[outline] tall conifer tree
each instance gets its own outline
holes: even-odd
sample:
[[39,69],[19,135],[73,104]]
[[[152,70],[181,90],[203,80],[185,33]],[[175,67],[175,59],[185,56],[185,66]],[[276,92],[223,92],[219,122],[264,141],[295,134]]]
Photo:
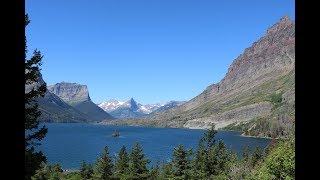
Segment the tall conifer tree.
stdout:
[[[29,59],[27,59],[27,53],[26,36],[25,38],[25,86],[33,87],[29,91],[25,92],[25,179],[31,179],[31,176],[35,174],[36,170],[40,168],[41,163],[46,161],[46,158],[41,151],[35,151],[35,146],[39,145],[41,140],[44,138],[47,132],[47,127],[43,126],[39,129],[39,122],[38,118],[42,115],[38,108],[37,98],[41,96],[42,98],[45,94],[46,90],[46,83],[40,81],[41,76],[40,71],[40,67],[42,64],[42,56],[40,51],[36,50],[33,52],[33,56]],[[30,22],[28,15],[25,15],[25,28]]]
[[177,177],[180,179],[189,179],[189,172],[191,168],[190,158],[189,160],[189,158],[192,153],[191,149],[184,150],[182,144],[181,144],[176,148],[174,148],[173,155],[173,170],[175,177]]
[[131,178],[138,179],[143,179],[147,178],[148,174],[147,164],[150,163],[150,160],[146,158],[141,147],[139,143],[135,143],[135,144],[130,153],[129,168],[129,173]]
[[94,170],[93,178],[96,179],[106,180],[107,179],[111,179],[111,178],[113,174],[113,163],[108,151],[108,146],[105,146],[104,150],[101,156],[97,161],[95,165]]
[[125,146],[122,146],[118,155],[116,158],[115,163],[115,176],[120,178],[125,177],[126,174],[128,174],[129,160],[128,154],[127,154]]

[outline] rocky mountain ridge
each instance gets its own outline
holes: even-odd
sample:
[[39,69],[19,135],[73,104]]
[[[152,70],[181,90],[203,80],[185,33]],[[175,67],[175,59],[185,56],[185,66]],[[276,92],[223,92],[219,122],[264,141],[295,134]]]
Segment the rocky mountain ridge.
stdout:
[[[44,97],[38,97],[37,100],[39,107],[40,112],[41,110],[41,115],[39,118],[40,121],[45,122],[90,122],[90,117],[87,116],[78,110],[71,106],[65,102],[60,98],[54,94],[47,90]],[[26,93],[32,90],[32,88],[42,85],[42,84],[46,82],[43,80],[41,73],[37,83],[30,84],[25,86],[25,93]]]
[[86,85],[81,85],[76,83],[72,83],[63,82],[53,85],[47,86],[48,91],[58,96],[64,101],[70,104],[73,104],[79,102],[87,101],[91,101],[90,96],[89,98],[89,93],[88,89]]
[[273,136],[285,136],[294,132],[295,110],[295,22],[291,21],[289,17],[285,16],[278,22],[268,29],[265,35],[255,42],[233,61],[228,70],[224,78],[218,83],[210,85],[199,95],[180,106],[158,113],[153,116],[147,117],[140,119],[134,119],[123,122],[111,122],[115,124],[140,125],[166,127],[201,128],[207,128],[214,124],[218,128],[223,128],[233,130],[241,130],[247,135],[275,137]]
[[54,94],[60,98],[65,102],[79,111],[84,114],[92,120],[90,121],[98,121],[106,120],[108,121],[114,119],[112,116],[93,103],[90,98],[88,89],[86,85],[76,84],[78,83],[71,83],[63,82],[61,83],[57,83],[54,85],[48,86],[47,88],[50,93]]
[[119,100],[112,99],[108,101],[97,104],[98,106],[113,116],[117,118],[123,119],[124,118],[134,118],[146,116],[150,115],[154,113],[166,110],[180,105],[184,103],[184,101],[172,101],[164,103],[150,104],[148,104],[144,105],[140,103],[137,103],[132,97],[131,99],[125,102],[117,101]]

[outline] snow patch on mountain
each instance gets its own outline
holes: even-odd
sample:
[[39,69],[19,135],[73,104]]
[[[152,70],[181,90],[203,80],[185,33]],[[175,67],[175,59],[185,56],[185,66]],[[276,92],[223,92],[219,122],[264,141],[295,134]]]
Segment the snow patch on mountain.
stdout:
[[[97,105],[105,111],[109,113],[115,112],[116,111],[118,112],[122,110],[126,110],[127,111],[129,109],[133,112],[141,113],[147,115],[148,115],[154,112],[158,112],[158,111],[163,109],[164,110],[177,106],[178,106],[184,103],[183,101],[172,101],[164,103],[148,104],[144,105],[136,102],[132,97],[131,99],[125,102],[120,101],[113,99],[97,104]],[[173,104],[172,106],[172,102],[175,102],[174,106]],[[170,108],[165,108],[167,106]]]

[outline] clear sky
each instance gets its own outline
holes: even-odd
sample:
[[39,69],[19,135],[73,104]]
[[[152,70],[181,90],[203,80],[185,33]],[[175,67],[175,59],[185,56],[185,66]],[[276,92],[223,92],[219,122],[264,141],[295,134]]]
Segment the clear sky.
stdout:
[[124,101],[128,100],[132,97],[137,101],[143,104],[163,102],[174,100],[189,100],[201,93],[208,86],[221,80],[225,75],[230,65],[244,50],[266,33],[267,29],[285,15],[289,15],[294,20],[295,7],[294,0],[152,0],[26,0],[26,11],[31,21],[26,31],[29,54],[36,48],[44,54],[42,69],[43,79],[50,85],[63,81],[84,84],[88,86],[91,99],[96,103],[112,99]]

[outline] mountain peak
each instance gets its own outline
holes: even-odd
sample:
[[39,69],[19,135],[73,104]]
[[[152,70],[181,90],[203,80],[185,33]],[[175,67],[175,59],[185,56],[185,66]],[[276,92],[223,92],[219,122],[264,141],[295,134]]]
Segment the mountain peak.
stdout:
[[139,109],[139,108],[136,101],[132,98],[128,101],[130,107],[131,107],[132,110],[135,110]]
[[85,85],[83,85],[75,83],[61,82],[62,83],[57,83],[54,85],[48,86],[47,88],[50,92],[55,94],[65,101],[69,103],[86,101],[90,100],[89,92],[88,91],[88,87]]
[[98,106],[113,116],[117,118],[124,118],[141,117],[145,116],[150,115],[154,112],[158,112],[163,111],[180,105],[184,102],[182,101],[172,101],[164,103],[148,104],[143,105],[137,102],[132,98],[129,99],[129,100],[125,102],[121,102],[116,100],[112,102],[111,100],[104,102],[98,104]]
[[287,15],[284,16],[280,19],[280,23],[284,23],[291,22],[291,20],[289,16]]
[[285,15],[287,16],[282,17],[278,22],[269,28],[268,27],[267,34],[273,34],[277,33],[282,30],[294,24],[294,21],[291,20],[289,16]]

